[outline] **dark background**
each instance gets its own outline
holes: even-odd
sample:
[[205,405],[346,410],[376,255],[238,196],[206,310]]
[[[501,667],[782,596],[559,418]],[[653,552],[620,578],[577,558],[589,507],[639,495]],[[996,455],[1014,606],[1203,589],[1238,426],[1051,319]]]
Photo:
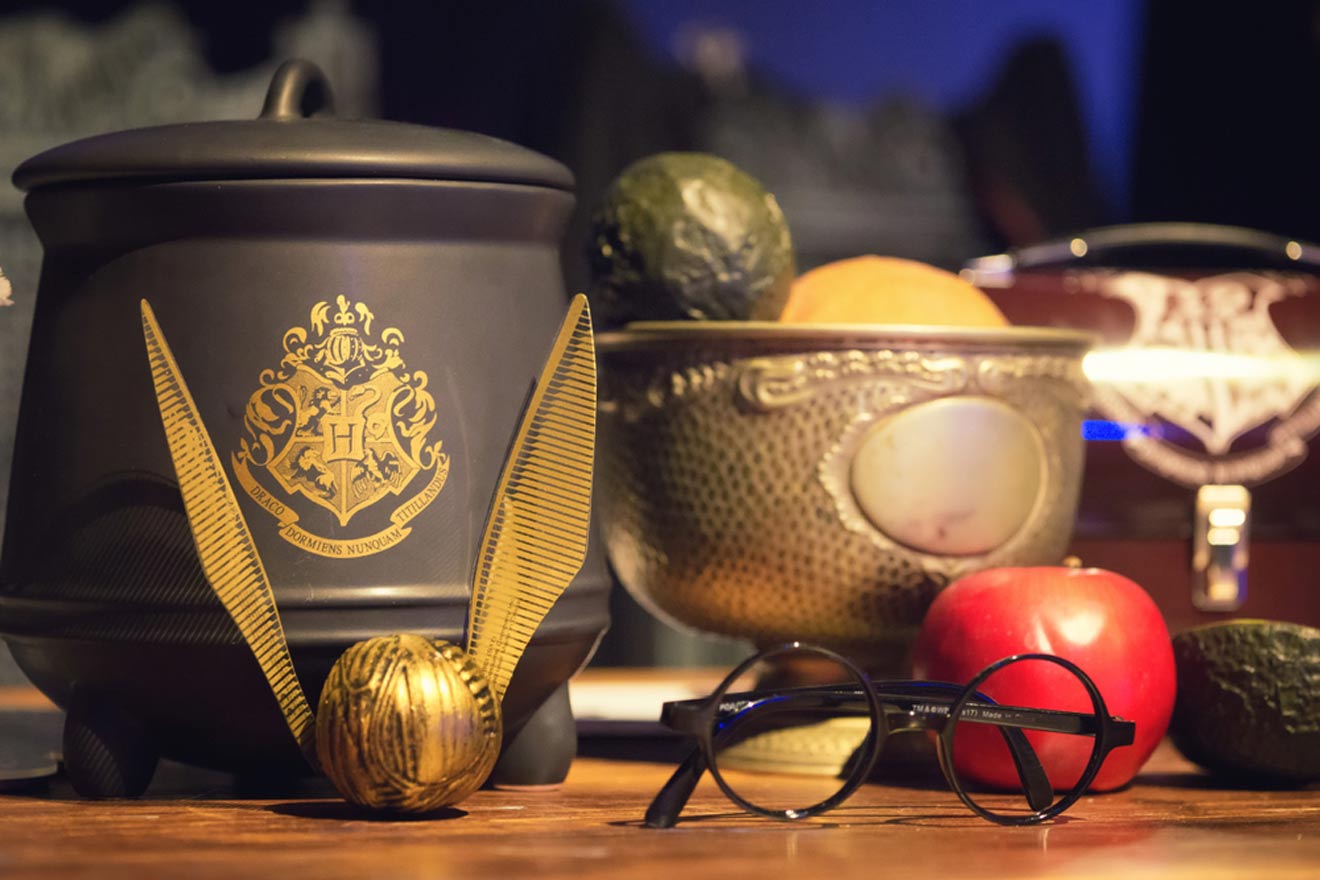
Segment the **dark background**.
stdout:
[[[0,3],[0,172],[53,143],[109,129],[228,114],[256,115],[263,82],[288,48],[288,24],[316,16],[327,57],[310,56],[329,71],[346,113],[482,131],[535,148],[568,163],[578,177],[580,207],[565,238],[564,269],[570,289],[588,283],[581,253],[591,208],[613,177],[632,160],[662,150],[705,150],[725,155],[755,175],[780,197],[804,267],[865,252],[894,254],[954,267],[973,257],[1103,224],[1147,220],[1207,221],[1260,228],[1303,240],[1320,241],[1320,164],[1316,160],[1314,96],[1320,92],[1318,3],[1289,0],[1243,5],[1166,0],[1060,3],[1055,0],[906,0],[897,3],[862,0],[597,0],[450,2],[287,0],[198,3],[74,2]],[[25,228],[17,192],[0,201],[0,264],[13,282],[15,306],[0,309],[0,474],[6,475],[39,251]],[[174,58],[162,70],[188,73],[191,88],[211,101],[188,102],[142,67],[155,57]],[[642,656],[669,661],[698,656],[660,636],[638,637]],[[97,46],[136,15],[135,40],[101,58]],[[96,71],[76,80],[75,94],[47,80],[88,60]],[[126,100],[113,79],[119,73],[139,84]],[[605,658],[639,655],[607,643]],[[354,40],[336,40],[335,28],[351,30]]]
[[[975,241],[995,248],[1104,222],[1159,219],[1200,220],[1247,225],[1310,240],[1320,239],[1315,196],[1319,190],[1312,105],[1320,79],[1316,2],[1289,0],[1243,6],[1160,0],[1062,4],[1046,0],[908,0],[904,2],[755,0],[493,0],[489,2],[234,0],[224,3],[153,3],[177,10],[195,31],[206,63],[220,76],[267,64],[279,49],[272,35],[286,22],[316,7],[341,9],[373,31],[378,47],[377,114],[392,119],[473,129],[515,140],[563,160],[577,171],[586,206],[625,163],[651,151],[711,147],[711,120],[727,118],[730,104],[754,99],[765,113],[792,116],[800,144],[795,160],[821,164],[836,156],[810,155],[811,132],[904,101],[948,128],[949,186],[970,193],[979,224]],[[77,25],[101,27],[142,2],[46,1],[1,4],[0,29],[33,14],[61,14]],[[717,72],[729,59],[711,61],[698,46],[710,35],[734,37],[741,60],[738,82]],[[848,160],[879,165],[889,157],[863,136]],[[791,177],[791,170],[758,154],[747,158],[775,178]],[[951,263],[973,254],[950,251],[930,255]],[[24,89],[24,82],[2,82],[3,89]]]

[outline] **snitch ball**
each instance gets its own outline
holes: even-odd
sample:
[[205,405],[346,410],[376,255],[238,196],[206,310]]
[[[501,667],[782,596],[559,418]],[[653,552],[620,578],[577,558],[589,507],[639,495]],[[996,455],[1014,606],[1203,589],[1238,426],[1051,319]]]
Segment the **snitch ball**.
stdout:
[[502,735],[500,699],[530,638],[585,559],[591,494],[596,398],[594,344],[586,296],[574,297],[520,420],[494,495],[480,551],[483,564],[474,575],[466,649],[410,634],[378,637],[353,645],[339,657],[323,685],[318,712],[313,716],[294,670],[271,584],[223,466],[150,306],[141,300],[144,339],[161,417],[189,523],[206,578],[254,654],[297,742],[350,803],[380,811],[419,813],[460,802],[485,782],[499,757]]
[[464,650],[448,642],[430,640],[418,635],[405,634],[372,638],[349,647],[335,663],[323,687],[316,719],[316,751],[321,770],[350,803],[379,810],[419,814],[459,802],[477,790],[488,777],[499,755],[502,732],[501,708],[484,674]]

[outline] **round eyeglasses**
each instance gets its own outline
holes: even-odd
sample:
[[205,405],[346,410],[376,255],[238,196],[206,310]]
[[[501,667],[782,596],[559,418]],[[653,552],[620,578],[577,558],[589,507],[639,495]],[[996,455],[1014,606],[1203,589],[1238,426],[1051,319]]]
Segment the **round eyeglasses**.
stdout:
[[[990,821],[1007,825],[1034,824],[1057,816],[1083,795],[1112,749],[1133,743],[1134,723],[1110,716],[1098,688],[1080,668],[1063,658],[1046,654],[1018,654],[993,663],[965,685],[924,681],[874,682],[852,661],[826,648],[794,643],[761,652],[736,667],[707,699],[665,703],[661,722],[696,739],[697,746],[656,797],[645,815],[648,827],[672,827],[704,771],[709,770],[725,796],[749,812],[777,819],[800,819],[836,808],[870,777],[888,737],[903,731],[933,732],[941,769],[948,785],[972,811]],[[1028,706],[999,703],[994,695],[1017,692],[1028,679],[1041,697]],[[775,687],[773,678],[787,666],[794,670],[794,686]],[[749,679],[759,687],[747,690]]]

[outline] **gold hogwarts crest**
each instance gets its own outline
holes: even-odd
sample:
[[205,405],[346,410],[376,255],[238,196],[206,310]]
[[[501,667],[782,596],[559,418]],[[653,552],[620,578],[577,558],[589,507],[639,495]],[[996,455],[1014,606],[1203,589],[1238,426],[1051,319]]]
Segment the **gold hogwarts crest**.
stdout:
[[[438,416],[425,371],[409,371],[401,354],[404,336],[396,327],[386,327],[374,341],[371,332],[375,317],[366,305],[338,295],[334,305],[322,300],[310,310],[310,329],[294,326],[283,335],[284,355],[278,367],[260,372],[260,386],[249,398],[244,417],[246,434],[231,461],[242,490],[279,521],[281,537],[308,551],[329,557],[360,557],[380,552],[401,542],[411,530],[408,524],[432,502],[444,486],[451,463],[440,442],[430,437]],[[329,511],[343,530],[357,514],[391,497],[404,499],[389,514],[389,526],[359,537],[315,535],[304,527],[295,508],[301,498]],[[427,482],[405,495],[420,475]]]

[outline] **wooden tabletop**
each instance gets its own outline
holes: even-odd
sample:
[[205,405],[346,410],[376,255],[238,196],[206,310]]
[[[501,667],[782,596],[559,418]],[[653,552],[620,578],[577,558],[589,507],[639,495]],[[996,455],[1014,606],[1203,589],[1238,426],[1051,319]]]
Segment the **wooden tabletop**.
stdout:
[[144,800],[98,803],[77,799],[61,780],[0,797],[0,877],[176,877],[387,878],[698,878],[765,877],[891,878],[990,877],[1169,878],[1320,878],[1320,787],[1281,791],[1228,789],[1199,772],[1165,744],[1132,786],[1120,792],[1087,797],[1052,825],[1026,828],[1000,828],[974,816],[935,781],[865,785],[843,808],[813,820],[784,824],[740,813],[707,781],[699,788],[677,828],[660,832],[639,826],[649,800],[672,772],[673,764],[631,759],[656,754],[653,747],[624,738],[591,736],[582,744],[585,752],[626,757],[579,757],[564,785],[545,790],[483,790],[450,814],[425,820],[391,821],[363,816],[314,783],[306,790],[277,797],[241,797],[227,776],[166,764]]

